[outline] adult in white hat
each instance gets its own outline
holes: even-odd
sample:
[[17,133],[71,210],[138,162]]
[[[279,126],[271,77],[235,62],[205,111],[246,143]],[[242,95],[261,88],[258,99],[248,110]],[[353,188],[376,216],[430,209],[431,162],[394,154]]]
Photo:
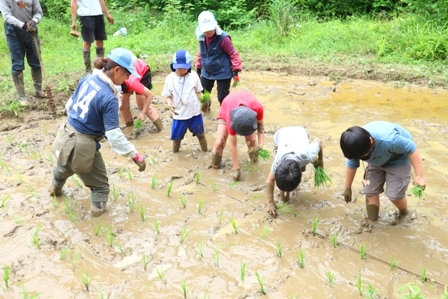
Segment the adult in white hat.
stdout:
[[199,42],[199,51],[195,65],[198,75],[200,75],[202,85],[205,91],[211,92],[215,81],[217,82],[218,100],[221,106],[224,99],[229,93],[232,77],[234,80],[234,85],[239,82],[239,74],[242,70],[241,60],[239,54],[234,47],[229,35],[219,27],[214,15],[209,11],[203,11],[198,17],[198,26],[196,30],[196,35]]

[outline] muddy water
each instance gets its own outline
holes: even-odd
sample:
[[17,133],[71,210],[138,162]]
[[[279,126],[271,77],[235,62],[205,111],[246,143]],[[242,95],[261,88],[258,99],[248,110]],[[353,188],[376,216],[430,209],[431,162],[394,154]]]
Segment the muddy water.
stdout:
[[[7,198],[0,212],[0,265],[10,267],[9,289],[0,289],[0,298],[23,298],[24,293],[41,294],[39,298],[183,298],[182,282],[186,284],[186,298],[361,298],[356,281],[360,277],[363,296],[375,293],[371,298],[400,298],[409,291],[399,289],[408,284],[418,286],[425,298],[440,298],[448,281],[448,250],[447,155],[447,92],[443,90],[398,86],[368,81],[330,82],[320,78],[296,77],[267,73],[244,73],[241,88],[253,92],[265,107],[266,141],[264,148],[273,150],[273,133],[282,126],[299,125],[306,127],[311,137],[323,139],[325,167],[334,184],[319,190],[313,187],[312,167],[308,166],[300,186],[292,195],[290,204],[280,212],[278,219],[271,219],[266,212],[265,181],[271,161],[262,162],[257,166],[250,166],[242,138],[238,139],[244,180],[235,184],[230,183],[231,170],[230,153],[225,149],[222,170],[209,169],[210,153],[202,153],[196,139],[190,136],[183,139],[180,154],[172,155],[169,137],[170,118],[159,97],[154,104],[161,111],[166,130],[156,135],[151,123],[135,142],[139,150],[145,154],[149,165],[144,173],[139,173],[132,162],[113,153],[106,142],[101,152],[107,162],[112,189],[108,214],[96,219],[90,217],[89,190],[81,186],[78,180],[70,179],[64,189],[65,199],[53,200],[47,196],[51,175],[50,147],[58,125],[64,119],[50,120],[38,113],[24,115],[24,121],[14,130],[1,133],[2,169],[0,173],[0,198]],[[409,196],[409,204],[415,217],[411,223],[392,226],[395,209],[387,199],[381,198],[380,221],[371,233],[356,234],[365,212],[359,171],[354,184],[357,201],[346,205],[341,196],[345,161],[338,145],[340,133],[351,125],[361,125],[374,120],[385,120],[400,123],[413,134],[422,158],[428,186],[422,201]],[[215,98],[211,113],[204,118],[210,148],[214,141],[218,105]],[[154,93],[161,94],[163,78],[156,78]],[[297,258],[300,251],[304,254],[305,268],[298,267]],[[313,219],[319,219],[316,234],[312,233]],[[92,278],[87,291],[82,276]],[[337,234],[337,247],[333,247],[330,236]],[[256,273],[262,282],[266,295],[262,295]],[[245,278],[241,280],[241,265],[246,265]],[[396,260],[397,268],[391,271],[390,260]],[[427,281],[421,282],[422,271],[426,271]],[[365,248],[365,259],[361,258],[360,247]],[[171,179],[173,183],[169,196],[167,191]],[[131,213],[131,200],[137,200]],[[235,221],[237,234],[230,222]]]

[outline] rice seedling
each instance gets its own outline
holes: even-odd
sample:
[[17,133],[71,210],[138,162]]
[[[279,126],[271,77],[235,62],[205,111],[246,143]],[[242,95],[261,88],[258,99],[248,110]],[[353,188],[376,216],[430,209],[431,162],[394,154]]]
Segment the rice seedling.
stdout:
[[338,234],[339,233],[335,232],[331,234],[330,239],[331,243],[334,248],[336,248],[338,244]]
[[181,195],[179,195],[179,199],[183,208],[186,208],[187,202],[187,200],[185,196]]
[[276,245],[276,251],[277,249],[276,253],[278,257],[282,257],[283,251],[282,245],[280,240],[278,238]]
[[122,179],[124,175],[125,169],[122,167],[120,167],[119,171],[119,175],[120,179]]
[[237,182],[238,181],[233,181],[233,180],[229,182],[229,188],[234,188],[236,186]]
[[184,299],[188,298],[187,297],[187,289],[185,280],[182,280],[180,283],[183,294]]
[[369,283],[368,282],[368,287],[366,291],[365,289],[365,295],[367,295],[363,298],[373,299],[377,299],[378,297],[376,296],[378,293],[377,289],[372,285]]
[[287,202],[285,203],[281,203],[277,206],[277,210],[285,214],[289,214],[293,215],[297,217],[299,214],[295,211],[293,209],[291,205]]
[[60,256],[60,260],[65,260],[70,252],[71,252],[72,249],[70,247],[64,246],[65,247],[61,247],[59,252]]
[[8,175],[11,176],[11,171],[8,165],[5,164],[3,168],[4,168]]
[[357,278],[356,285],[360,296],[364,296],[364,288],[362,282],[362,277],[360,273],[359,273]]
[[150,160],[152,164],[152,165],[156,165],[157,163],[157,162],[154,157],[151,157]]
[[403,291],[407,291],[409,292],[402,297],[400,298],[404,299],[425,299],[425,297],[421,294],[420,293],[420,288],[412,283],[408,283],[400,288],[399,291],[400,295]]
[[83,188],[84,185],[83,184],[81,180],[76,176],[73,176],[71,177],[73,181],[78,188]]
[[134,122],[134,127],[136,130],[140,130],[143,129],[144,125],[143,121],[140,119],[135,119]]
[[135,206],[137,202],[137,199],[135,194],[134,193],[130,193],[129,195],[128,193],[128,205],[131,213],[133,213],[135,210]]
[[146,218],[146,210],[147,206],[145,205],[141,205],[137,207],[138,212],[141,220],[143,221],[141,222],[144,222]]
[[420,200],[423,198],[424,190],[424,188],[423,187],[419,185],[416,185],[412,187],[411,190],[412,195]]
[[54,163],[54,157],[52,153],[49,153],[48,156],[47,160],[49,161],[50,165],[53,165]]
[[263,161],[267,161],[267,160],[271,159],[271,155],[269,151],[265,149],[260,149],[258,152],[258,157]]
[[296,256],[297,262],[297,263],[301,269],[305,268],[305,252],[301,249],[300,249]]
[[205,198],[200,198],[198,201],[198,210],[199,214],[202,214],[204,212]]
[[365,244],[361,243],[363,244],[360,244],[360,255],[361,259],[363,259],[367,258],[366,248]]
[[8,134],[7,134],[6,138],[8,142],[10,145],[14,145],[14,137],[12,135]]
[[157,187],[158,180],[157,179],[155,176],[152,176],[151,179],[151,187],[152,189],[156,189]]
[[334,282],[336,278],[336,274],[335,274],[330,271],[329,271],[325,274],[327,274],[327,276],[330,286],[333,286],[334,284]]
[[313,219],[312,234],[315,235],[316,235],[317,231],[317,228],[320,221],[318,217],[316,217],[314,218]]
[[18,172],[17,176],[19,183],[22,184],[24,180],[23,175],[19,173]]
[[222,220],[224,216],[224,209],[222,208],[218,215],[219,224],[223,223],[222,222]]
[[209,111],[209,107],[211,102],[211,97],[209,92],[205,91],[204,90],[203,96],[199,98],[201,103],[201,110],[204,111]]
[[132,181],[134,177],[133,178],[133,174],[129,168],[127,168],[126,171],[128,177],[130,181]]
[[114,245],[124,256],[128,256],[127,255],[122,245],[119,243],[115,241],[114,244]]
[[188,230],[186,226],[184,226],[181,232],[180,237],[180,243],[182,244],[188,237],[191,232],[191,230]]
[[263,227],[259,237],[259,239],[264,239],[268,235],[270,231],[268,227],[267,228],[266,223]]
[[213,181],[211,181],[210,184],[210,186],[213,192],[216,192],[217,190],[216,183]]
[[229,218],[229,221],[231,225],[232,226],[235,233],[236,234],[238,234],[238,229],[237,224],[234,218]]
[[204,256],[204,245],[205,247],[204,241],[201,241],[199,245],[199,249],[197,254],[196,257],[201,260],[202,260],[202,259]]
[[202,175],[201,172],[198,172],[194,174],[194,179],[196,183],[197,186],[200,182],[201,178]]
[[172,191],[174,181],[171,180],[167,185],[167,195],[169,198]]
[[23,283],[22,294],[22,298],[25,299],[36,299],[42,294],[40,293],[33,294],[33,295],[28,292],[24,284]]
[[423,283],[427,281],[428,277],[427,279],[427,271],[425,267],[423,267],[421,271],[420,277],[420,281]]
[[444,294],[441,295],[443,296],[439,299],[448,299],[448,290],[446,285],[444,289]]
[[242,282],[244,282],[246,275],[246,268],[247,264],[245,263],[244,263],[240,265],[240,278]]
[[317,166],[314,170],[314,186],[317,187],[322,187],[332,183],[331,179],[326,172],[321,166]]
[[97,236],[102,232],[105,227],[105,225],[100,223],[96,223],[95,225],[94,223],[94,235]]
[[38,248],[39,250],[41,247],[40,240],[38,235],[40,232],[42,227],[40,226],[42,225],[37,225],[36,229],[32,235],[32,244]]
[[147,269],[147,265],[149,264],[150,260],[150,258],[149,260],[146,254],[143,254],[142,258],[142,262],[144,271],[148,270]]
[[10,196],[11,195],[7,194],[3,196],[0,203],[0,208],[1,208],[5,207],[6,203]]
[[116,185],[112,185],[111,191],[112,193],[112,197],[113,201],[117,201],[120,195],[120,190]]
[[9,266],[5,266],[3,269],[3,279],[5,283],[5,290],[9,288],[10,271],[10,267]]
[[393,256],[390,262],[390,266],[391,270],[393,270],[397,268],[397,264],[398,262]]
[[92,279],[87,271],[88,270],[83,270],[81,274],[81,280],[84,285],[86,289],[86,291],[89,291],[89,288],[92,282]]
[[38,152],[32,152],[33,160],[37,161],[35,162],[40,162],[42,159],[42,157],[40,153]]
[[255,274],[260,287],[260,288],[259,292],[264,295],[266,295],[265,289],[264,288],[263,281],[261,277],[258,273],[259,272],[255,271]]
[[165,284],[167,283],[166,279],[164,277],[163,271],[161,267],[160,270],[156,267],[156,271],[159,278],[162,283]]
[[214,250],[214,254],[213,252],[212,257],[214,264],[214,266],[217,268],[219,268],[219,263],[221,258],[220,247],[221,246],[217,245]]
[[74,209],[74,205],[73,205],[68,197],[65,197],[63,200],[64,206],[64,210],[67,215],[72,222],[76,222],[78,220]]
[[72,266],[74,272],[76,268],[79,263],[79,262],[81,255],[77,250],[72,257],[72,258],[71,262]]
[[153,222],[153,226],[157,234],[160,234],[160,225],[158,221],[157,220],[154,224]]
[[29,149],[28,144],[24,143],[21,142],[19,145],[22,150],[28,155],[30,154],[30,153]]
[[113,233],[111,228],[110,227],[106,227],[105,229],[104,236],[106,240],[106,243],[111,247],[113,247],[115,243],[115,237],[116,237],[114,233]]

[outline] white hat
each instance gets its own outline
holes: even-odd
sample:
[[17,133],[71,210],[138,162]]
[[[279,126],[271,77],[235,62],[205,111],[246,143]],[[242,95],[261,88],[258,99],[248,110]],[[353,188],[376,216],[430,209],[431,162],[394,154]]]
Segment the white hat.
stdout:
[[200,13],[198,17],[198,21],[199,29],[203,32],[212,31],[210,30],[215,30],[217,26],[217,22],[214,15],[209,11],[204,11]]

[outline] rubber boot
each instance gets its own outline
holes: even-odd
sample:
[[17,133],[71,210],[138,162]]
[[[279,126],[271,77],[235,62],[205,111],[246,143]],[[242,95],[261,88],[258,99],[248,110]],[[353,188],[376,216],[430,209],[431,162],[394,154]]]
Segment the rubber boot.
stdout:
[[50,185],[49,195],[53,197],[54,196],[58,197],[62,196],[62,190],[65,183],[66,182],[60,183],[58,183],[54,178],[52,181],[51,187]]
[[370,204],[366,204],[367,215],[368,219],[369,220],[374,222],[378,220],[379,212],[379,206],[374,205]]
[[23,76],[23,72],[21,71],[12,71],[12,76],[15,87],[17,92],[18,98],[19,103],[23,106],[27,106],[28,104],[27,98],[26,97],[24,83]]
[[43,97],[42,84],[42,69],[40,68],[31,68],[31,72],[33,83],[33,84],[35,91],[35,96],[39,98],[41,98]]
[[96,48],[96,57],[104,57],[105,49],[103,48]]
[[201,148],[202,151],[205,152],[206,152],[208,148],[207,147],[207,142],[206,138],[204,134],[201,134],[196,136],[198,138]]
[[91,216],[94,217],[98,217],[105,213],[107,210],[107,202],[91,202]]
[[220,165],[222,157],[222,155],[218,154],[216,154],[212,152],[212,166],[214,169],[218,169]]
[[93,73],[92,72],[91,61],[90,53],[90,50],[82,50],[84,63],[86,69],[86,73],[89,74]]
[[160,118],[156,119],[153,123],[156,128],[157,128],[158,132],[162,131],[163,129],[163,124]]
[[180,147],[181,143],[181,139],[177,140],[174,140],[173,143],[173,153],[175,153],[179,152]]

